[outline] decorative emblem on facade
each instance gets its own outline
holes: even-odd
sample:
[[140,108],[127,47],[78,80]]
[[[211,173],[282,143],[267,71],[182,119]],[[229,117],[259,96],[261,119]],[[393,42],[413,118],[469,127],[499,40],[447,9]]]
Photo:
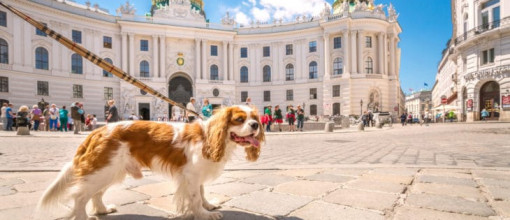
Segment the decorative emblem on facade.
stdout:
[[213,91],[213,95],[216,97],[220,96],[219,95],[219,91],[216,87]]
[[177,61],[177,65],[179,66],[183,66],[184,64],[184,62],[183,53],[178,53],[179,58],[178,56]]
[[504,65],[496,67],[482,70],[466,74],[463,78],[467,81],[475,80],[476,79],[495,78],[503,77],[505,73],[506,74],[510,73],[510,65]]

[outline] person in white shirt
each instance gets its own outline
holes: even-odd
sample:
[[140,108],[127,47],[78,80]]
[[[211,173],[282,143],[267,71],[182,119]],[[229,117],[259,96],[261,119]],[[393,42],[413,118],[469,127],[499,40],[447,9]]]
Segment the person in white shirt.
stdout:
[[[186,109],[191,111],[196,112],[195,105],[195,100],[192,96],[190,99],[190,102],[186,105]],[[192,115],[194,114],[188,111],[186,111],[186,114],[188,119],[188,123],[190,123],[194,121],[195,119],[195,115]]]

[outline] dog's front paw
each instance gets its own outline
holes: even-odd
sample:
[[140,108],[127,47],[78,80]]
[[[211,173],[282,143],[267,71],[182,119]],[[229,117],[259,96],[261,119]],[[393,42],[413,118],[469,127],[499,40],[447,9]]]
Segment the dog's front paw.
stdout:
[[117,212],[117,210],[116,205],[112,204],[108,205],[107,206],[106,213],[104,214],[108,214],[112,213]]
[[99,220],[99,218],[95,216],[90,216],[86,219],[89,220]]
[[194,218],[196,219],[194,220],[219,220],[223,218],[223,214],[219,212],[204,212]]
[[203,206],[206,210],[210,211],[221,208],[221,206],[217,206],[213,205],[208,202],[204,202],[203,205]]

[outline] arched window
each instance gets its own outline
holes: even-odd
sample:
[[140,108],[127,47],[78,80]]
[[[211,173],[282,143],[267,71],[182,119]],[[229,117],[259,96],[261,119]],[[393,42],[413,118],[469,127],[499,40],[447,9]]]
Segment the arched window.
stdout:
[[149,66],[149,62],[144,60],[140,62],[140,77],[150,77]]
[[263,82],[271,82],[271,67],[267,65],[263,67]]
[[313,104],[314,105],[310,105],[310,115],[315,115],[313,116],[317,115],[317,105]]
[[371,57],[367,57],[365,64],[365,72],[368,74],[372,74],[373,72],[373,61]]
[[246,66],[242,66],[244,67],[241,67],[240,72],[240,82],[245,83],[249,82],[248,81],[248,68]]
[[4,39],[0,38],[0,63],[8,64],[9,60],[8,62],[8,44]]
[[72,60],[72,73],[79,74],[83,74],[83,60],[81,56],[76,53],[74,54],[73,54],[71,58]]
[[49,64],[48,52],[45,48],[41,47],[38,47],[35,51],[35,57],[36,63],[35,61],[36,67],[35,65],[36,69],[40,69],[47,70],[49,69]]
[[333,75],[339,75],[343,74],[343,60],[341,58],[337,58],[334,60],[333,67]]
[[[103,70],[103,77],[113,77],[112,73],[109,72],[105,70]],[[113,61],[109,58],[105,58],[104,61],[109,63],[112,64],[113,64]]]
[[317,72],[318,71],[317,68],[317,63],[314,61],[312,61],[309,65],[309,79],[317,79],[318,75]]
[[294,79],[294,66],[292,64],[288,64],[286,67],[286,81],[293,81]]
[[212,65],[210,68],[210,80],[219,80],[218,70],[218,66],[216,65]]

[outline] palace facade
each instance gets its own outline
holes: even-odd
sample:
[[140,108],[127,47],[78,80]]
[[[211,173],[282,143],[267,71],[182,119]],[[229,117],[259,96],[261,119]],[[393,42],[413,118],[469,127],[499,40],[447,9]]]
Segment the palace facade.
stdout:
[[[332,8],[325,4],[322,14],[312,17],[302,15],[291,21],[274,20],[268,23],[254,22],[248,25],[239,25],[227,14],[218,25],[207,21],[203,9],[203,2],[199,0],[153,0],[152,11],[144,16],[135,15],[136,9],[126,3],[117,10],[117,15],[111,15],[97,5],[83,5],[67,0],[8,0],[4,2],[10,4],[64,36],[73,40],[178,102],[186,104],[191,96],[197,98],[197,108],[201,106],[202,100],[206,98],[215,106],[244,103],[248,96],[261,111],[266,106],[303,105],[307,115],[357,115],[366,110],[392,112],[396,117],[404,107],[399,79],[400,51],[398,46],[401,29],[397,21],[397,14],[391,4],[385,13],[383,5],[375,5],[373,0],[349,1],[336,0]],[[98,118],[104,117],[104,107],[107,100],[114,98],[121,113],[125,118],[132,113],[146,118],[169,117],[172,113],[183,114],[180,110],[161,101],[120,80],[74,53],[4,8],[0,8],[0,99],[19,105],[32,105],[43,99],[58,106],[67,105],[75,101],[84,102],[87,113],[97,114]]]

